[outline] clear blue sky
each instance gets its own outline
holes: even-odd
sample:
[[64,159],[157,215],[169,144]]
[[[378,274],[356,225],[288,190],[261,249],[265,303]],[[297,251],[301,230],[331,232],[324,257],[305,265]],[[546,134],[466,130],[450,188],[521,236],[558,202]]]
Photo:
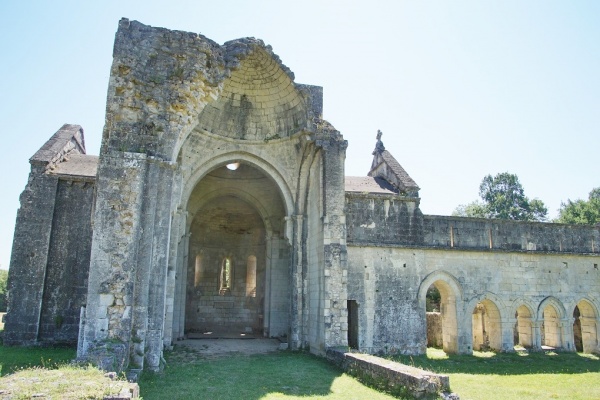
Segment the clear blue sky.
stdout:
[[381,128],[385,145],[421,187],[421,208],[425,214],[450,214],[457,205],[475,200],[482,176],[507,171],[518,174],[528,196],[543,199],[554,218],[562,200],[586,198],[589,191],[600,184],[600,1],[306,1],[75,1],[29,1],[3,0],[0,4],[0,40],[2,55],[0,66],[0,126],[2,130],[0,241],[0,267],[8,268],[19,195],[25,186],[29,169],[28,159],[64,122],[83,125],[89,154],[98,155],[114,36],[121,16],[151,25],[201,33],[220,43],[249,35],[265,40],[295,73],[297,82],[324,86],[324,115],[349,141],[345,175],[365,175],[369,168],[377,130]]

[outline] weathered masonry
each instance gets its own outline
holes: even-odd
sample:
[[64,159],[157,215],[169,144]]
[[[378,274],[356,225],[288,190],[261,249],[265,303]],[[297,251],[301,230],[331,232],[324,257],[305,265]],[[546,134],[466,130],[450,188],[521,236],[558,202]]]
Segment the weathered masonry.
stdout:
[[368,352],[423,353],[427,344],[425,296],[432,284],[440,290],[442,343],[446,351],[465,353],[481,348],[510,351],[516,343],[531,348],[546,346],[590,352],[599,351],[600,270],[599,227],[512,222],[423,215],[419,207],[419,188],[377,137],[372,167],[367,177],[344,177],[346,140],[322,116],[322,88],[294,83],[294,75],[262,41],[247,37],[219,45],[201,35],[152,27],[123,18],[116,35],[100,157],[86,155],[82,128],[66,124],[30,159],[31,171],[17,218],[9,278],[9,303],[4,344],[77,343],[79,355],[134,368],[158,369],[164,347],[187,335],[208,332],[242,332],[273,337],[286,337],[291,349],[307,348],[321,355],[330,347],[347,345]]

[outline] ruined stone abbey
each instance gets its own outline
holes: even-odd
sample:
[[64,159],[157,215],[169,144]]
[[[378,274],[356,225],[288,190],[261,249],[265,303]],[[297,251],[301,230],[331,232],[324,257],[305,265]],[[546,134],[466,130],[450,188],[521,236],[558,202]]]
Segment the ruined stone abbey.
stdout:
[[160,369],[163,350],[187,335],[209,332],[238,332],[285,339],[290,349],[307,349],[320,355],[333,346],[349,346],[368,353],[422,354],[427,347],[426,293],[433,284],[441,293],[441,343],[447,352],[468,353],[481,348],[510,352],[516,343],[534,349],[548,346],[568,351],[600,351],[600,228],[425,215],[420,210],[419,188],[377,135],[371,169],[364,178],[344,175],[346,140],[322,116],[322,88],[294,82],[294,75],[262,41],[247,37],[220,45],[198,34],[151,27],[123,18],[116,34],[100,156],[86,155],[83,128],[66,123],[30,160],[31,170],[17,216],[9,279],[9,302],[4,341],[7,345],[58,343],[77,344],[79,357],[94,357],[134,368]]

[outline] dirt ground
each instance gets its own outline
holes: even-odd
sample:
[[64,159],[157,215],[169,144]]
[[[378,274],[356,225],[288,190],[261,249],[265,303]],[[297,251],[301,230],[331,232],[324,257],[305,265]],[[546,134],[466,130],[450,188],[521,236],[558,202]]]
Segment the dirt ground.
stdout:
[[[235,355],[243,355],[260,354],[278,351],[282,345],[278,339],[247,337],[249,338],[214,338],[188,339],[175,342],[175,349],[188,350],[192,351],[182,353],[191,353],[202,358],[210,358],[225,357]],[[177,351],[174,353],[184,355]]]

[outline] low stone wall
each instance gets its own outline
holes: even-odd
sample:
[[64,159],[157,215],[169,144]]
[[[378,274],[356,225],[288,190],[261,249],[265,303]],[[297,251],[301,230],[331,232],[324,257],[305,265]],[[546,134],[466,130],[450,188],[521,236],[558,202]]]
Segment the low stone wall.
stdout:
[[454,394],[447,394],[450,390],[449,377],[399,363],[371,355],[345,352],[345,349],[329,348],[326,353],[327,359],[361,381],[382,390],[392,393],[393,395],[408,396],[418,399],[436,399],[440,397],[448,399],[459,400],[458,396]]
[[437,312],[426,312],[427,326],[427,347],[443,348],[442,322],[441,313]]

